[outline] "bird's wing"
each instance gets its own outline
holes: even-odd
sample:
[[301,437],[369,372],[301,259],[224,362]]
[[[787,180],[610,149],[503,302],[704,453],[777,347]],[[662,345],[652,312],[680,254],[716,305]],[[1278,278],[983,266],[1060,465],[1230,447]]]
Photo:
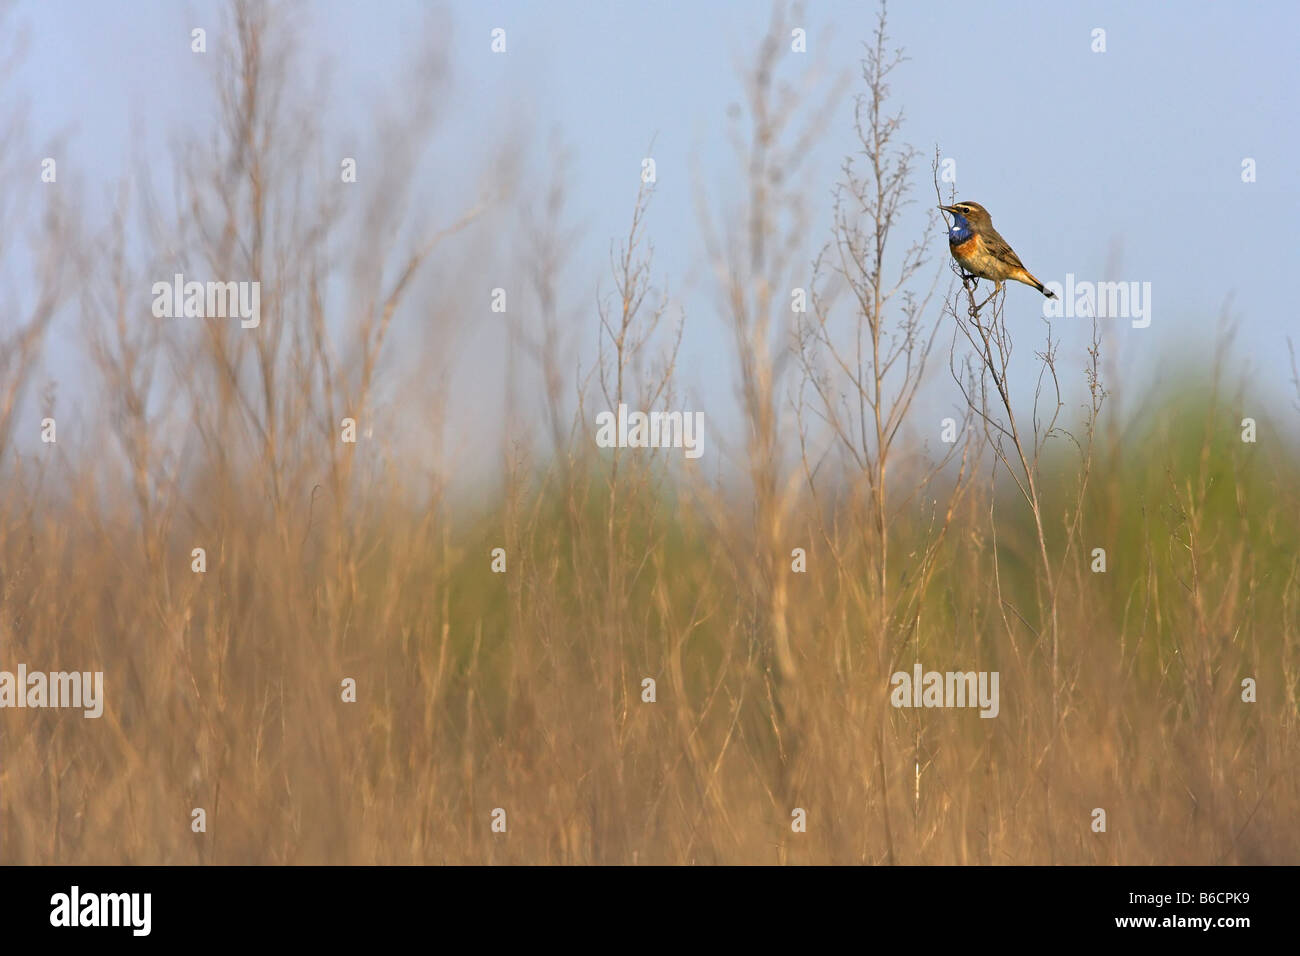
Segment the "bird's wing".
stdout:
[[1021,269],[1025,268],[1023,264],[1011,247],[995,230],[989,227],[983,236],[986,251],[1000,261]]

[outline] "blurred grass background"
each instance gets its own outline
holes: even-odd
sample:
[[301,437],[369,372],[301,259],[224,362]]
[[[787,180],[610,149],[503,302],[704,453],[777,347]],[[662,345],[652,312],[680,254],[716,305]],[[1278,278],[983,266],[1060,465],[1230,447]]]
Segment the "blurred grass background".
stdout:
[[[372,488],[367,523],[318,506],[309,532],[306,504],[284,520],[293,534],[277,541],[271,511],[229,484],[190,502],[193,528],[171,528],[154,558],[136,532],[140,518],[121,500],[43,501],[44,463],[11,462],[0,517],[0,641],[8,668],[105,669],[108,706],[100,721],[51,710],[7,710],[0,725],[3,856],[5,863],[721,863],[1287,863],[1297,859],[1296,713],[1300,453],[1263,419],[1257,444],[1240,441],[1241,407],[1214,407],[1174,394],[1146,399],[1142,419],[1163,423],[1100,452],[1087,505],[1086,544],[1106,547],[1108,571],[1062,568],[1062,710],[1052,713],[1048,658],[1029,623],[1004,624],[992,583],[995,558],[1005,601],[1029,608],[1034,590],[1033,533],[1023,508],[998,504],[996,551],[989,530],[990,489],[977,488],[959,512],[942,562],[925,592],[918,651],[925,668],[999,670],[1002,712],[988,721],[972,710],[894,710],[886,705],[889,673],[911,661],[880,663],[861,586],[871,573],[846,513],[831,544],[846,556],[838,570],[804,514],[788,544],[808,547],[808,573],[790,573],[789,610],[801,721],[797,756],[782,739],[747,585],[737,575],[746,543],[721,537],[706,507],[649,490],[650,465],[630,480],[648,486],[621,505],[612,555],[599,476],[609,462],[591,453],[563,484],[540,482],[472,522],[409,507]],[[776,784],[785,761],[809,832],[795,835]],[[1061,467],[1045,491],[1048,501],[1068,498],[1074,476]],[[209,553],[207,574],[191,573],[189,545],[202,539]],[[490,573],[490,550],[507,545],[507,572]],[[207,834],[190,832],[191,807],[207,809]],[[507,810],[508,834],[490,833],[490,811]],[[341,702],[340,679],[356,678],[358,703]],[[1092,808],[1107,810],[1107,833],[1090,832]],[[1258,702],[1241,702],[1244,677],[1258,681]],[[642,678],[657,681],[657,702],[641,702]]]

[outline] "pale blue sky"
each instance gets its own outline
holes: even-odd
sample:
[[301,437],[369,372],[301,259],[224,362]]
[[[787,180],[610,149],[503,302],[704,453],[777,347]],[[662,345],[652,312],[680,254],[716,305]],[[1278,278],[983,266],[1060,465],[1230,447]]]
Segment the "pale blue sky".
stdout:
[[[1138,384],[1175,373],[1188,354],[1207,350],[1220,306],[1229,294],[1240,323],[1238,350],[1273,388],[1287,388],[1286,336],[1300,337],[1292,284],[1300,194],[1296,37],[1300,34],[1300,4],[1287,0],[1246,4],[1125,2],[1063,4],[993,1],[894,3],[889,33],[911,58],[893,77],[894,102],[906,110],[905,137],[928,155],[938,146],[958,164],[958,197],[981,201],[1032,271],[1044,280],[1117,278],[1152,283],[1152,328],[1107,327],[1124,375]],[[556,130],[568,148],[572,219],[586,230],[566,280],[568,302],[594,335],[595,284],[607,279],[607,243],[625,231],[642,155],[653,136],[659,183],[647,229],[657,249],[656,270],[688,312],[683,371],[694,399],[721,415],[733,396],[726,332],[706,282],[691,174],[695,162],[719,195],[739,186],[723,131],[727,105],[741,99],[736,64],[750,62],[771,10],[762,2],[453,2],[442,5],[449,30],[427,30],[426,2],[303,3],[301,25],[305,61],[327,59],[334,72],[332,109],[342,123],[356,125],[379,96],[391,97],[402,59],[422,46],[451,54],[451,86],[437,151],[425,157],[430,175],[461,176],[484,144],[520,134],[525,169],[540,176],[548,167],[547,135]],[[204,61],[189,52],[189,29],[205,25],[215,48],[221,3],[46,1],[19,3],[12,22],[30,27],[30,47],[16,87],[0,91],[3,103],[25,97],[32,111],[33,171],[50,136],[66,131],[59,178],[101,201],[140,154],[165,157],[177,127],[203,128],[213,114]],[[796,64],[852,73],[855,93],[861,43],[870,38],[876,5],[858,0],[808,4],[809,51]],[[825,206],[842,157],[853,147],[847,98],[807,165]],[[489,331],[465,339],[466,368],[492,364],[500,346]],[[1008,310],[1035,331],[1040,301],[1032,290],[1015,289]],[[69,343],[56,336],[46,354],[53,374],[66,374]],[[503,57],[489,52],[490,30],[506,28],[510,51]],[[918,209],[933,203],[927,162],[918,176]],[[1244,157],[1256,160],[1258,182],[1241,182]],[[1092,30],[1105,28],[1107,52],[1092,53]],[[809,256],[826,238],[824,230],[808,236]],[[1071,349],[1082,342],[1069,327],[1059,327]],[[1120,269],[1106,277],[1105,264],[1117,249]]]

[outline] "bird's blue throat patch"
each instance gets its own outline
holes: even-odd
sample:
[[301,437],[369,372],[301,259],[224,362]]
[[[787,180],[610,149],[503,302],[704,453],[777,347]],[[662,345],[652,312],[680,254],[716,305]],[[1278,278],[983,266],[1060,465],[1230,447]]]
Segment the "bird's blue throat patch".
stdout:
[[950,243],[959,243],[968,240],[974,234],[967,220],[960,213],[952,213],[954,221],[949,231],[949,239]]

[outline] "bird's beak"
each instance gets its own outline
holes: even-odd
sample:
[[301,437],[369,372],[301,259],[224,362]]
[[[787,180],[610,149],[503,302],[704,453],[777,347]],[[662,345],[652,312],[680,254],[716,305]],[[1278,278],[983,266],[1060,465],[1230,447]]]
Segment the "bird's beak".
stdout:
[[937,207],[946,212],[954,213],[957,211],[953,207],[949,206],[940,205]]

